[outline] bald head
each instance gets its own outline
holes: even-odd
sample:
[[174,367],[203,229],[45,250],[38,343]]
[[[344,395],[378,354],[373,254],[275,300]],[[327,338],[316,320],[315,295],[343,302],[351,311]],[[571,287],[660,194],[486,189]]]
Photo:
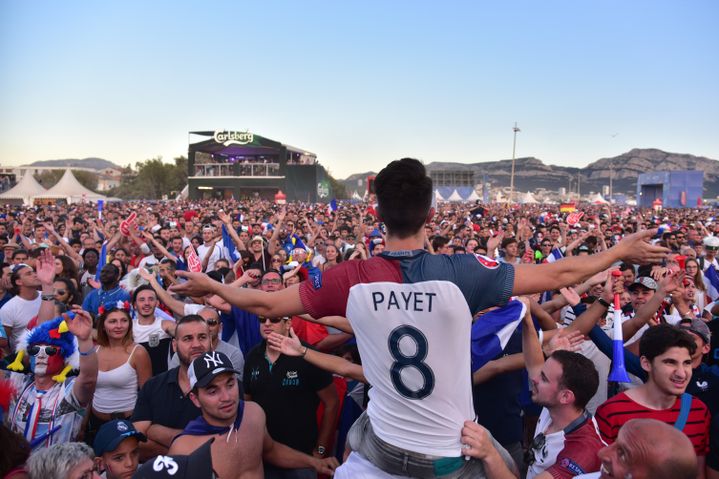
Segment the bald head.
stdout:
[[599,457],[602,462],[602,477],[631,477],[635,479],[693,479],[697,477],[698,464],[692,443],[686,435],[672,426],[653,419],[632,419],[620,429],[616,442],[598,452]]

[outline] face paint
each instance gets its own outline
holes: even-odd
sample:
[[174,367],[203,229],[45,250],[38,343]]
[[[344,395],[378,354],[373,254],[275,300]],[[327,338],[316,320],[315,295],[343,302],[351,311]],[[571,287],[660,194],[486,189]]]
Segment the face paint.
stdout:
[[58,373],[63,369],[64,363],[64,359],[60,351],[56,354],[49,356],[46,354],[44,348],[41,348],[37,355],[33,356],[30,356],[30,367],[33,373],[37,376],[54,375]]

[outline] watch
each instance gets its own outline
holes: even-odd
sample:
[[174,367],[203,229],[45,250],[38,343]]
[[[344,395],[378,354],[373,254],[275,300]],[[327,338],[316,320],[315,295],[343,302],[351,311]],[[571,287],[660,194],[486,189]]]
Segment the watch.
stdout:
[[597,301],[598,302],[603,306],[608,309],[611,307],[610,303],[605,300],[604,299],[600,297]]
[[316,449],[319,455],[324,456],[326,453],[326,449],[324,446],[320,445],[318,445]]

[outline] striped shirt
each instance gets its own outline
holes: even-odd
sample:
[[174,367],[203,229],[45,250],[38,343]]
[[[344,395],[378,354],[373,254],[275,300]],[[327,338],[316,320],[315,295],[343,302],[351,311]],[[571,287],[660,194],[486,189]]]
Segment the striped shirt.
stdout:
[[[679,396],[670,409],[658,410],[650,409],[634,401],[624,392],[609,399],[597,409],[595,417],[597,421],[602,439],[609,445],[616,440],[620,427],[631,419],[640,418],[655,419],[673,425],[678,418],[681,406],[681,400]],[[683,431],[690,439],[698,456],[705,456],[709,448],[709,430],[711,419],[707,406],[696,397],[692,397],[691,409]]]

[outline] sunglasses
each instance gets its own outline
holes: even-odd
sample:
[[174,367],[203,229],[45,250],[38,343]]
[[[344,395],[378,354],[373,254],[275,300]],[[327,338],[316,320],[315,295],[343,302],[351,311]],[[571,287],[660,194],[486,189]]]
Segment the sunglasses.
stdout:
[[272,258],[271,262],[272,260],[273,264],[274,262],[281,263],[281,259],[279,258]]
[[219,324],[219,321],[217,320],[208,320],[207,319],[206,324],[210,326],[215,326]]
[[269,320],[271,324],[276,324],[280,322],[281,321],[289,319],[285,317],[274,318],[258,317],[258,320],[260,324],[264,324]]
[[272,279],[265,279],[261,281],[261,284],[265,285],[270,284],[281,284],[281,279],[279,278],[274,278]]
[[525,463],[530,467],[535,461],[535,456],[534,452],[538,453],[543,449],[546,444],[546,438],[544,433],[540,433],[534,438],[530,447],[525,454]]
[[54,291],[54,295],[55,294],[63,295],[67,293],[67,291],[62,289],[58,289]]
[[44,345],[41,346],[35,345],[28,347],[27,351],[30,356],[37,356],[42,349],[47,356],[53,356],[59,353],[60,348],[54,346]]

